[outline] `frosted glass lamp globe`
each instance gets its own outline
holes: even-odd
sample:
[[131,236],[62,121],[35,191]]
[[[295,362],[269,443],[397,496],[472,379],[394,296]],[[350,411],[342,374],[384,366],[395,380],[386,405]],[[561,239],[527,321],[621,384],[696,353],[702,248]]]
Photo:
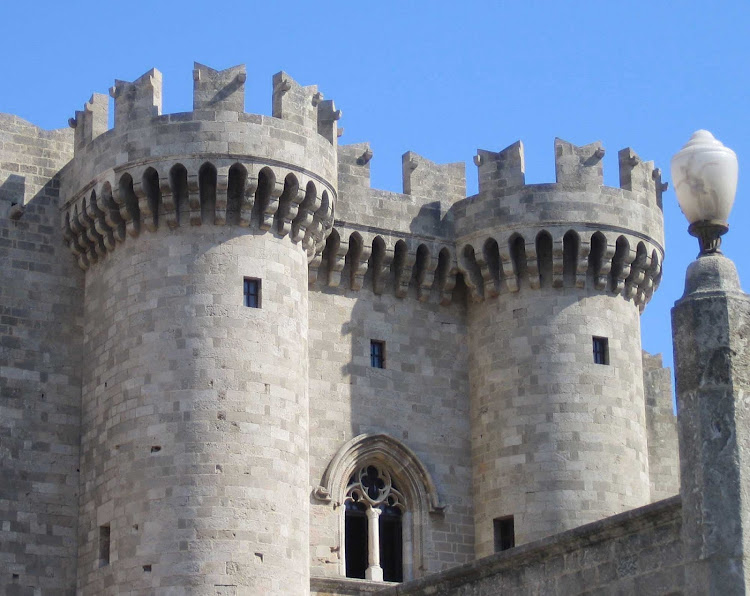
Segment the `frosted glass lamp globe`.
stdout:
[[682,149],[673,156],[671,163],[672,180],[681,210],[690,223],[689,232],[700,240],[701,254],[718,252],[720,244],[720,236],[728,231],[728,218],[735,198],[738,175],[738,164],[735,152],[726,147],[707,130],[697,130]]

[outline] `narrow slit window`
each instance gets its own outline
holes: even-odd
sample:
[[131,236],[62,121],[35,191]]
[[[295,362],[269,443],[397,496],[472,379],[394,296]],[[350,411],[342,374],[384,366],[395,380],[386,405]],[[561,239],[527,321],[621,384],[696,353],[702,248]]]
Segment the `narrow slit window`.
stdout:
[[371,340],[370,344],[371,346],[371,367],[378,368],[385,369],[385,341]]
[[99,527],[99,567],[109,566],[110,562],[110,525],[104,525]]
[[252,278],[244,278],[244,305],[247,307],[256,308],[260,308],[261,304],[261,284],[260,279]]
[[609,361],[608,338],[593,336],[593,355],[594,363],[604,365],[609,365]]
[[497,518],[493,520],[494,532],[494,548],[495,552],[500,552],[515,547],[514,520],[513,516],[506,516],[508,517]]

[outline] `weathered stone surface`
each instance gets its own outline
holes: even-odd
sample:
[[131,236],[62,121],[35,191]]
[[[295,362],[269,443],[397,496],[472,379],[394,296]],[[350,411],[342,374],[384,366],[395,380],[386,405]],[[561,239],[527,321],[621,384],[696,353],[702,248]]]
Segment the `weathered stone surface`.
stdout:
[[651,492],[651,500],[656,501],[678,494],[680,490],[679,475],[679,455],[676,418],[673,406],[671,375],[670,369],[662,367],[662,355],[651,355],[643,351],[643,380],[646,405],[646,417],[648,440],[648,457]]
[[750,390],[750,297],[741,291],[735,265],[721,254],[699,257],[688,269],[685,292],[672,311],[677,387],[683,513],[686,580],[693,594],[745,594],[750,588],[750,510],[747,505],[750,483],[747,472],[750,461],[750,408],[747,395]]
[[[73,130],[44,131],[14,116],[0,115],[0,594],[73,595],[76,579],[78,472],[79,462],[83,276],[70,257],[59,229],[59,169],[73,156]],[[24,207],[18,218],[9,217],[13,205]]]
[[[107,98],[96,93],[70,123],[76,130],[46,133],[8,116],[0,124],[0,255],[0,371],[3,474],[10,482],[0,484],[0,562],[0,586],[19,592],[102,594],[136,593],[261,594],[349,593],[375,590],[379,585],[345,580],[344,505],[353,473],[372,463],[389,472],[401,500],[405,579],[419,578],[472,562],[493,549],[493,518],[514,514],[518,545],[653,501],[676,482],[665,371],[640,353],[639,315],[658,285],[664,253],[661,209],[652,166],[628,153],[621,188],[602,187],[601,146],[556,142],[556,184],[524,185],[523,145],[476,155],[481,192],[466,198],[465,164],[437,164],[411,151],[402,156],[403,194],[370,188],[370,144],[338,145],[341,111],[314,86],[301,86],[283,71],[273,77],[273,117],[244,113],[245,67],[218,70],[195,64],[193,112],[162,115],[161,74],[156,70],[113,86],[115,127],[106,131]],[[260,309],[243,306],[243,279],[260,280]],[[609,338],[609,365],[593,364],[592,336]],[[372,340],[385,343],[385,368],[370,366]],[[578,570],[555,578],[560,591],[581,581]],[[557,577],[558,559],[532,577]],[[657,571],[652,583],[662,585],[672,572]],[[602,578],[618,573],[610,564],[601,569]],[[630,575],[619,587],[640,587]]]
[[387,588],[377,593],[383,596],[429,595],[440,596],[486,596],[508,593],[570,596],[578,594],[642,594],[655,595],[680,594],[684,588],[681,531],[682,524],[680,498],[674,497],[647,506],[472,562],[427,578]]

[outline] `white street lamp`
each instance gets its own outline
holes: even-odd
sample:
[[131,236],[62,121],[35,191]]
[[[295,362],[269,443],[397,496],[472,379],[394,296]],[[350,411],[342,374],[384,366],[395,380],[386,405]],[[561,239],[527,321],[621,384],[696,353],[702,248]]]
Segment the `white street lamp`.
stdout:
[[690,223],[688,230],[690,234],[698,238],[702,255],[720,252],[721,236],[729,230],[728,217],[735,199],[738,175],[738,166],[736,154],[716,139],[708,130],[697,130],[681,150],[673,156],[671,163],[672,180],[681,210]]

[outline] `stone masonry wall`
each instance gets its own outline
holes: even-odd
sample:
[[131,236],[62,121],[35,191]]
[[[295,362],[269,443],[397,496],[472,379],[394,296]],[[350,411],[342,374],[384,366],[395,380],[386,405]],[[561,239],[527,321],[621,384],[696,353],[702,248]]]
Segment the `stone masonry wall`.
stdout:
[[[493,553],[493,519],[514,515],[516,544],[522,544],[649,503],[648,457],[642,384],[639,312],[633,302],[585,290],[544,288],[507,294],[469,307],[469,339],[472,388],[472,423],[477,557]],[[609,338],[609,366],[593,363],[592,336]]]
[[[305,594],[309,588],[308,522],[307,257],[299,245],[271,234],[237,227],[203,225],[166,229],[132,238],[86,272],[85,378],[83,383],[82,490],[80,527],[79,588],[83,595],[177,593],[206,594]],[[261,309],[243,306],[243,277],[261,279]],[[110,527],[110,564],[102,564],[99,547],[101,526]]]
[[665,500],[529,544],[499,553],[425,579],[386,588],[377,593],[382,596],[400,596],[429,594],[433,596],[494,596],[498,594],[541,594],[552,596],[607,596],[613,594],[635,594],[649,596],[682,594],[685,588],[681,534],[682,523],[680,498]]
[[[44,131],[14,116],[0,114],[0,593],[11,595],[67,595],[75,593],[78,474],[78,444],[80,425],[80,373],[83,277],[61,240],[58,206],[58,171],[73,155],[73,135],[71,129]],[[25,212],[17,219],[11,219],[11,213],[19,214],[22,205]]]
[[[418,577],[473,560],[473,512],[471,490],[466,333],[462,301],[449,307],[438,306],[436,294],[427,302],[418,302],[412,292],[405,299],[396,299],[390,286],[380,295],[372,294],[367,277],[364,288],[356,293],[344,288],[310,288],[310,484],[317,486],[326,467],[339,448],[350,439],[363,433],[387,433],[413,450],[433,477],[445,512],[429,514],[429,525],[424,534],[425,566],[416,561],[414,573]],[[311,513],[312,576],[343,576],[339,521],[344,508],[313,501]],[[386,341],[386,368],[380,369],[370,367],[370,339]]]
[[671,370],[663,367],[661,354],[653,355],[643,352],[643,379],[646,404],[646,419],[648,438],[649,462],[649,471],[651,490],[651,501],[657,501],[678,494],[680,490],[680,468],[677,429],[677,419],[674,413],[672,395]]

